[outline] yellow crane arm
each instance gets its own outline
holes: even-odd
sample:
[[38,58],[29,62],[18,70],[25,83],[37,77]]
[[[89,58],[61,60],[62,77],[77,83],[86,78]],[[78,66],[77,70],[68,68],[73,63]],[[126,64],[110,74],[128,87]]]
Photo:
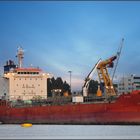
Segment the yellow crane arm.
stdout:
[[110,58],[100,62],[97,67],[97,69],[99,69],[107,66],[110,67],[115,59],[118,57],[116,55]]
[[113,85],[112,80],[111,80],[109,75],[108,72],[107,67],[112,67],[113,65],[113,61],[118,57],[116,55],[106,60],[100,62],[97,67],[98,76],[99,76],[100,83],[104,83],[105,87],[105,91],[108,97],[109,96],[116,95]]

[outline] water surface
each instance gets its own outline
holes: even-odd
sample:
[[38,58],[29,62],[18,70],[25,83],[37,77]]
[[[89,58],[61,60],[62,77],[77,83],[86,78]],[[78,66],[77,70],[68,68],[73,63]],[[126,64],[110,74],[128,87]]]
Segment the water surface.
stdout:
[[32,127],[26,128],[20,126],[22,125],[0,125],[0,139],[140,139],[140,126],[136,125],[129,125],[131,126],[125,125],[33,125]]

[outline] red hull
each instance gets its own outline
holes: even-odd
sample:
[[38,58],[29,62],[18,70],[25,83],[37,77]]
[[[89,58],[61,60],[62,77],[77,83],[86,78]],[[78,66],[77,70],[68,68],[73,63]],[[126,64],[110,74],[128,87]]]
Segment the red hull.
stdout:
[[99,103],[93,104],[95,103],[89,104],[88,103],[82,104],[73,104],[61,105],[45,106],[41,106],[18,108],[13,108],[6,106],[1,106],[0,109],[0,121],[4,123],[22,123],[26,122],[37,123],[60,124],[118,124],[122,123],[124,124],[131,123],[140,124],[140,94],[132,92],[134,93],[127,95],[122,95],[113,103]]

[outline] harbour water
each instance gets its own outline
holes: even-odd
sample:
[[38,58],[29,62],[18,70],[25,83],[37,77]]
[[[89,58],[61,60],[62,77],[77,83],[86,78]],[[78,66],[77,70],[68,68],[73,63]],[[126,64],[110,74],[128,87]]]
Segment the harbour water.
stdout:
[[22,125],[0,125],[0,139],[140,139],[140,126],[138,125],[129,125],[131,126],[125,125],[34,125],[31,127],[26,128],[21,126]]

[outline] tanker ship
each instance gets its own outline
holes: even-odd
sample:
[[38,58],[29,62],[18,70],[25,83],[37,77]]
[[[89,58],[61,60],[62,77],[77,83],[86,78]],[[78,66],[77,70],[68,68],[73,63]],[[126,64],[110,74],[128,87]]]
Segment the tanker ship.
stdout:
[[[1,79],[4,81],[0,83],[2,92],[0,102],[0,122],[4,124],[19,124],[23,123],[44,124],[140,124],[140,90],[135,90],[130,93],[125,93],[120,95],[116,94],[113,84],[108,72],[108,67],[113,67],[113,62],[119,57],[120,53],[106,60],[99,60],[88,75],[86,79],[83,87],[82,94],[68,96],[56,98],[51,97],[50,99],[47,95],[47,78],[51,77],[49,73],[44,72],[44,71],[37,67],[32,67],[26,68],[22,67],[22,61],[24,52],[22,48],[19,48],[17,53],[18,61],[18,65],[15,65],[13,61],[8,61],[4,67],[4,75]],[[101,83],[98,87],[97,93],[94,98],[89,97],[87,89],[92,76],[96,69],[97,70],[100,82]],[[104,91],[101,90],[101,84],[104,88]]]

